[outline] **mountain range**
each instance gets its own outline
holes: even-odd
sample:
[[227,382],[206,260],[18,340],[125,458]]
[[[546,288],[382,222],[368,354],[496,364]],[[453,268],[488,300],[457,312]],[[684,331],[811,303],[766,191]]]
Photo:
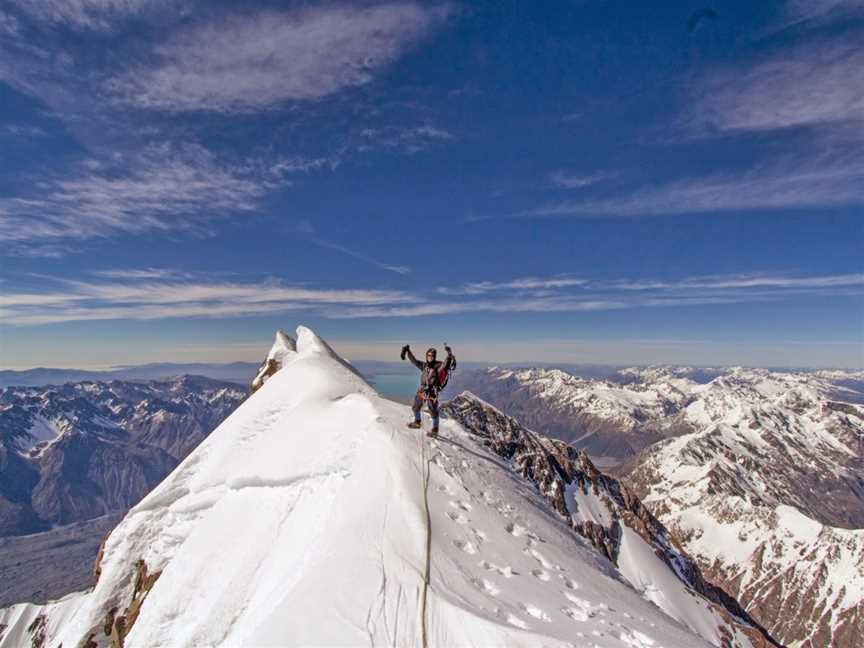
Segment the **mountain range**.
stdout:
[[518,418],[588,451],[612,468],[696,561],[705,575],[735,598],[779,640],[788,645],[810,648],[859,646],[864,630],[864,373],[842,371],[786,372],[736,368],[694,376],[691,368],[627,368],[612,379],[591,380],[553,369],[493,369],[463,373],[458,382]]
[[142,383],[121,381],[83,382],[47,387],[0,387],[0,536],[28,534],[128,509],[164,478],[176,465],[246,397],[247,391],[237,385],[194,376]]
[[383,398],[316,334],[300,326],[296,340],[280,335],[268,357],[276,366],[260,376],[260,386],[165,479],[126,515],[108,537],[98,561],[94,588],[42,606],[24,603],[0,611],[0,646],[35,645],[141,646],[164,645],[461,645],[646,647],[763,646],[777,645],[741,607],[704,579],[695,563],[626,486],[596,470],[585,453],[525,428],[467,393],[450,404],[437,440],[407,428],[410,408]]

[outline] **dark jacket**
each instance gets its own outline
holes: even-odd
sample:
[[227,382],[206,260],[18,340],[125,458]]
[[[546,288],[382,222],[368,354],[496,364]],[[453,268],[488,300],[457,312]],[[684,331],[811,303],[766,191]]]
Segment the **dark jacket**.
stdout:
[[431,363],[417,360],[409,348],[406,354],[411,363],[421,371],[421,379],[419,391],[433,398],[437,397],[438,391],[440,390],[439,377],[439,373],[442,367],[448,371],[450,370],[455,359],[452,353],[448,353],[447,359],[443,362],[437,360]]

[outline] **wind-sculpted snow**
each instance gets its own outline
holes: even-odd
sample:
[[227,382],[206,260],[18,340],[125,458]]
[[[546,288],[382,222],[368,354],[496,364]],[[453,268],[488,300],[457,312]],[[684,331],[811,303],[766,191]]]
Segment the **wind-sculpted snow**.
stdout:
[[567,646],[695,648],[712,645],[756,646],[734,626],[701,639],[634,590],[614,565],[571,529],[532,482],[514,474],[508,461],[478,442],[454,420],[442,421],[440,440],[433,441],[404,426],[411,417],[408,407],[383,399],[309,330],[300,328],[295,350],[285,357],[279,369],[116,527],[106,542],[95,589],[43,606],[21,604],[0,612],[0,645],[89,646],[299,646]]

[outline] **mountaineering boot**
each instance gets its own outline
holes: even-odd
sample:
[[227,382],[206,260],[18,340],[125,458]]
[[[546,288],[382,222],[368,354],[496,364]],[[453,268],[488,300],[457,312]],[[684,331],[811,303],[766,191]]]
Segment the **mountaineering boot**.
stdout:
[[436,438],[438,435],[438,428],[432,428],[432,429],[428,431],[426,435],[431,438]]
[[417,421],[412,421],[407,424],[407,428],[417,429],[421,428],[421,423]]

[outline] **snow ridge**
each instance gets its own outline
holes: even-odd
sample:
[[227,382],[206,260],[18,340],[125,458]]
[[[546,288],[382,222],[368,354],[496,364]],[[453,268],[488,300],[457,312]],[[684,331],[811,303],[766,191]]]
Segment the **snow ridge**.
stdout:
[[756,645],[734,627],[701,637],[642,597],[608,559],[572,532],[533,483],[514,476],[508,463],[453,420],[442,421],[440,440],[432,441],[403,425],[411,418],[408,407],[383,399],[315,334],[301,327],[293,350],[285,342],[278,369],[116,527],[106,541],[95,588],[40,607],[24,603],[0,611],[0,648],[34,643],[54,646],[255,645],[417,645],[425,633],[428,646],[567,647],[577,645],[685,648]]

